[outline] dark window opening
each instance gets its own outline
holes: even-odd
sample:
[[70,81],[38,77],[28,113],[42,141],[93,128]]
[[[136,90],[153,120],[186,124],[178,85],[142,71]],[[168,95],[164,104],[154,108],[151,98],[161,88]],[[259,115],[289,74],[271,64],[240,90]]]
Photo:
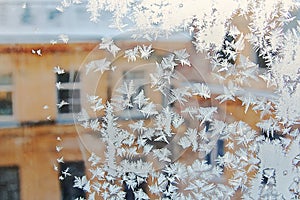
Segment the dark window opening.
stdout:
[[135,198],[135,196],[133,191],[129,186],[128,188],[127,184],[124,184],[124,190],[126,194],[125,197],[126,200],[134,200]]
[[[206,162],[207,160],[207,164],[215,165],[216,162],[214,161],[220,156],[224,156],[225,152],[224,149],[225,147],[224,140],[220,139],[218,139],[215,146],[211,151],[212,152],[208,153],[205,157]],[[205,121],[204,125],[206,126],[204,127],[206,132],[209,133],[210,131],[211,122],[207,121]]]
[[263,171],[262,177],[261,184],[267,185],[265,184],[270,185],[274,185],[276,184],[275,175],[275,169],[273,168],[267,168],[263,170]]
[[62,101],[65,101],[69,103],[68,105],[65,105],[60,108],[59,109],[59,113],[78,113],[81,111],[80,96],[80,90],[78,89],[73,89],[75,90],[69,89],[60,89],[62,90],[58,90],[58,103]]
[[7,115],[11,115],[13,114],[13,110],[12,93],[12,86],[13,82],[12,78],[12,74],[4,74],[0,75],[0,116]]
[[220,140],[220,138],[217,142],[217,144],[214,148],[210,153],[206,155],[206,158],[207,164],[214,164],[215,160],[219,157],[217,156],[224,156],[224,140]]
[[234,65],[236,61],[235,55],[236,56],[234,52],[235,52],[235,49],[229,44],[234,42],[234,37],[230,35],[227,33],[224,38],[224,42],[223,43],[222,48],[221,50],[217,52],[217,58],[221,64],[222,63],[228,62],[226,63]]
[[30,5],[27,4],[25,8],[24,7],[24,12],[23,12],[21,20],[23,24],[31,24],[32,22],[33,17],[31,12],[31,8]]
[[61,88],[57,90],[57,103],[59,104],[63,101],[68,103],[66,104],[58,107],[58,113],[60,114],[75,113],[79,113],[81,110],[80,90],[79,85],[80,79],[80,75],[78,71],[73,71],[71,72],[66,72],[63,74],[57,74],[57,82],[61,82]]
[[12,92],[1,92],[0,90],[0,116],[3,115],[11,115],[13,114],[12,99]]
[[65,177],[63,178],[65,179],[60,181],[61,197],[62,200],[73,200],[77,198],[81,197],[85,198],[86,196],[85,192],[82,190],[78,188],[75,188],[73,187],[75,178],[73,177],[81,177],[85,175],[85,166],[83,161],[76,161],[72,162],[68,162],[62,163],[60,165],[60,170],[61,172],[67,170],[68,167],[68,173],[72,174],[70,175],[72,176],[66,176],[66,177],[62,174],[59,175]]
[[278,56],[279,52],[277,51],[261,52],[260,48],[259,50],[256,51],[256,62],[259,66],[259,68],[262,68],[267,69],[271,67],[271,61],[273,61],[269,59],[272,59],[277,56]]
[[[123,182],[123,186],[125,194],[125,199],[128,200],[132,200],[136,199],[135,196],[134,192],[139,191],[141,189],[146,193],[145,191],[147,186],[146,182],[144,182],[140,183],[139,185],[137,180],[135,180],[137,185],[133,188],[127,185],[126,181]],[[126,173],[126,177],[127,176],[130,174],[128,173]],[[139,175],[134,175],[137,176]],[[132,181],[134,180],[129,180]],[[131,173],[133,172],[129,172]]]
[[262,133],[265,138],[265,139],[269,139],[271,141],[281,139],[283,136],[278,133],[277,131],[273,131],[273,133],[268,132],[270,133],[266,132],[268,131],[262,131]]
[[73,73],[69,72],[66,72],[62,74],[57,74],[57,82],[65,83],[80,82],[80,75],[78,71],[74,71]]
[[0,167],[0,199],[3,200],[19,200],[20,198],[20,193],[19,174],[19,168],[17,167]]
[[132,188],[128,187],[126,183],[124,185],[124,190],[126,194],[125,195],[125,199],[128,200],[132,200],[136,199],[134,193],[134,192],[140,190],[138,189],[142,189],[146,194],[145,190],[147,186],[148,185],[144,182],[142,183],[135,188],[135,190],[132,190]]
[[257,63],[260,69],[261,68],[267,68],[268,64],[268,61],[267,63],[266,59],[263,58],[263,55],[259,55],[259,53],[257,53]]

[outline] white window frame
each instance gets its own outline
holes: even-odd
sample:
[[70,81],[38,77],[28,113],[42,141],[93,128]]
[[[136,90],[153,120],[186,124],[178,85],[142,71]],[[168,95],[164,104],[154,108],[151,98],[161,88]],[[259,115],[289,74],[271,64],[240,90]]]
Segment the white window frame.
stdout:
[[[80,71],[74,70],[68,70],[70,71],[66,71],[66,73],[70,73],[69,82],[61,83],[61,87],[60,89],[56,88],[56,103],[58,104],[60,103],[59,96],[59,90],[79,90],[79,103],[80,107],[82,104],[82,100],[81,79],[81,75]],[[74,119],[74,115],[78,114],[81,111],[77,112],[72,112],[64,113],[60,113],[58,106],[57,107],[57,119],[58,123],[73,123]],[[79,76],[79,81],[77,82],[75,81],[70,83],[71,77],[75,78],[75,72],[77,72]],[[74,99],[72,97],[68,99],[65,99],[63,100],[67,102],[71,105],[69,106],[73,106]],[[58,81],[58,79],[56,83],[60,82]],[[55,75],[58,76],[60,75]]]

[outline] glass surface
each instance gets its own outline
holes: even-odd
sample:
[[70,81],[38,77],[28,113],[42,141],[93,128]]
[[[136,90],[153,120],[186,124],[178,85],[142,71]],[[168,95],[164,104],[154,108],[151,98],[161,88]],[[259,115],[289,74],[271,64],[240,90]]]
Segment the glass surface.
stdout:
[[3,200],[20,200],[20,192],[19,173],[19,168],[14,166],[15,167],[0,167],[0,199]]
[[0,116],[3,115],[11,115],[13,114],[12,99],[12,92],[4,92],[0,91]]
[[12,74],[7,74],[1,75],[0,73],[0,86],[3,85],[11,85],[13,81],[12,80]]
[[77,198],[85,198],[85,193],[83,190],[76,188],[73,187],[74,183],[75,177],[81,177],[85,175],[85,166],[83,161],[78,161],[74,162],[69,162],[61,163],[60,166],[60,171],[62,172],[66,172],[65,174],[61,173],[60,176],[61,176],[65,179],[64,180],[60,182],[61,198],[61,200],[73,200]]
[[79,113],[81,109],[80,108],[80,90],[78,89],[62,89],[58,90],[58,103],[62,101],[68,102],[68,104],[66,105],[64,105],[60,108],[58,108],[59,113]]
[[[137,1],[57,0],[0,0],[0,200],[67,200],[98,199],[233,199],[300,199],[300,182],[299,127],[300,71],[299,67],[300,49],[299,31],[296,27],[300,18],[300,12],[285,13],[289,8],[286,4],[294,1],[233,0],[229,1],[202,0],[172,1],[141,0]],[[273,60],[266,60],[264,55],[269,55]],[[127,86],[133,80],[134,87]]]

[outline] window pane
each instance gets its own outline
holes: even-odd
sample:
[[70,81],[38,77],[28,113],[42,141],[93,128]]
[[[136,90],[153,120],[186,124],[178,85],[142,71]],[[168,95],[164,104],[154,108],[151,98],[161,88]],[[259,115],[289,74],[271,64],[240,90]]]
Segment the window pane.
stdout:
[[58,90],[58,103],[59,103],[63,100],[69,103],[68,105],[65,105],[60,108],[59,109],[59,113],[77,113],[81,111],[80,98],[80,90],[78,89],[73,89],[75,90],[69,89],[71,90],[64,89],[60,89],[62,90]]
[[70,105],[65,105],[60,108],[59,107],[59,111],[58,109],[59,113],[70,113]]
[[79,104],[73,104],[72,107],[72,112],[75,113],[79,113],[81,110],[81,105]]
[[57,82],[66,83],[79,82],[80,80],[80,73],[77,71],[73,71],[75,72],[66,72],[63,74],[57,74]]
[[234,40],[234,38],[227,33],[224,39],[224,40],[221,51],[218,52],[218,59],[226,61],[225,60],[229,61],[228,62],[228,63],[233,64],[235,63],[236,59],[233,55],[233,58],[232,55],[231,55],[226,52],[235,52],[235,50],[232,46],[225,44],[228,43],[232,43]]
[[0,75],[0,85],[11,85],[12,83],[12,74],[7,74],[3,75]]
[[[60,167],[61,171],[65,171],[68,167],[68,173],[72,174],[72,176],[68,176],[63,179],[60,183],[61,192],[62,200],[73,200],[80,197],[85,197],[85,194],[83,190],[76,188],[73,187],[74,183],[75,176],[77,177],[81,177],[85,175],[85,168],[84,163],[83,161],[80,161],[76,162],[66,162],[61,164]],[[64,177],[64,175],[62,174],[60,175]]]
[[57,90],[58,92],[58,96],[57,103],[60,103],[61,101],[65,101],[69,103],[68,105],[65,105],[60,108],[59,108],[58,112],[61,113],[76,113],[80,112],[81,108],[80,103],[80,89],[73,89],[72,84],[69,83],[79,82],[80,78],[79,77],[79,72],[77,71],[74,71],[70,72],[66,72],[63,74],[57,74],[57,81],[62,83],[62,88],[66,88],[64,89]]
[[81,98],[80,97],[80,90],[78,89],[73,89],[75,90],[69,89],[62,89],[58,90],[58,96],[59,100],[77,99]]
[[70,96],[69,97],[73,99],[79,99],[80,97],[80,90],[78,89],[73,89],[75,90],[70,90]]
[[257,64],[258,64],[260,68],[267,68],[267,62],[263,57],[263,55],[259,55],[258,51],[257,53]]
[[0,92],[0,115],[11,115],[13,114],[12,107],[12,92]]
[[3,200],[18,200],[20,199],[20,195],[18,167],[0,167],[0,199]]
[[70,73],[68,72],[66,72],[62,74],[57,74],[57,82],[65,83],[69,82],[70,78]]
[[218,152],[218,156],[224,156],[224,140],[218,140],[217,142]]
[[63,89],[59,90],[58,91],[58,101],[60,102],[62,100],[68,101],[69,97],[69,90]]
[[205,160],[207,161],[207,164],[212,164],[211,156],[211,152],[209,153],[205,156]]
[[77,71],[75,71],[71,81],[74,82],[79,82],[80,80],[80,73]]

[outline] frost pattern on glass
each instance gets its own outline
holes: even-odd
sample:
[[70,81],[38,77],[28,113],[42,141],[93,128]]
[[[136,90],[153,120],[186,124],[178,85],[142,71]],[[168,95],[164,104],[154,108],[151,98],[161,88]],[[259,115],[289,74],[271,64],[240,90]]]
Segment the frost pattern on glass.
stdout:
[[[188,49],[181,49],[170,52],[160,58],[153,56],[157,50],[151,45],[139,45],[126,49],[122,49],[116,45],[112,39],[103,38],[98,48],[111,54],[114,59],[105,58],[91,61],[85,65],[86,77],[93,73],[102,73],[118,70],[113,64],[115,59],[122,58],[131,63],[143,60],[151,60],[156,68],[149,75],[150,90],[161,93],[166,103],[159,105],[134,81],[122,81],[116,91],[114,96],[106,102],[101,101],[103,97],[86,94],[90,106],[82,108],[75,120],[78,124],[99,137],[99,144],[106,146],[103,158],[93,151],[88,159],[90,176],[75,177],[74,186],[88,192],[88,199],[124,199],[130,190],[135,199],[159,198],[164,199],[231,199],[239,189],[244,199],[299,199],[299,167],[300,163],[299,138],[299,130],[300,112],[299,108],[300,90],[298,85],[300,81],[300,47],[299,28],[284,30],[286,25],[294,20],[289,12],[299,7],[299,2],[291,0],[275,0],[261,1],[247,0],[211,1],[158,1],[133,1],[129,0],[115,1],[88,0],[87,11],[91,13],[91,20],[97,22],[101,17],[101,11],[109,11],[113,13],[113,27],[126,30],[128,20],[134,24],[132,38],[143,38],[151,41],[163,36],[168,36],[180,31],[190,32],[195,51],[205,53],[211,64],[210,72],[222,87],[222,93],[213,96],[209,85],[205,83],[196,83],[174,86],[173,82],[179,79],[177,69],[183,66],[193,68]],[[244,109],[242,113],[256,112],[260,118],[255,130],[245,122],[219,118],[224,112],[221,106],[228,102],[239,101]],[[266,62],[266,69],[264,73],[259,73],[259,66],[244,55],[245,46],[249,43]],[[250,90],[254,81],[262,81],[273,91],[272,95],[256,94]],[[123,117],[122,112],[128,112],[134,108],[142,117],[121,125],[118,119]],[[220,105],[201,106],[188,104],[192,97],[198,97],[216,102]],[[209,162],[206,158],[216,151],[219,140],[224,141],[226,151],[217,155],[213,162]],[[248,20],[247,33],[239,29],[234,20],[237,16]],[[182,162],[181,157],[186,151],[193,156],[191,162]],[[70,174],[65,169],[59,179],[62,180]],[[54,70],[58,74],[64,72],[58,65]],[[59,157],[56,162],[63,163],[63,157]],[[94,116],[88,115],[90,111],[95,112]],[[176,110],[175,104],[179,105],[180,111]],[[61,151],[63,147],[57,146],[57,151]],[[105,112],[101,117],[96,112]],[[57,106],[64,106],[66,102],[62,102]],[[225,171],[232,172],[225,177]]]

